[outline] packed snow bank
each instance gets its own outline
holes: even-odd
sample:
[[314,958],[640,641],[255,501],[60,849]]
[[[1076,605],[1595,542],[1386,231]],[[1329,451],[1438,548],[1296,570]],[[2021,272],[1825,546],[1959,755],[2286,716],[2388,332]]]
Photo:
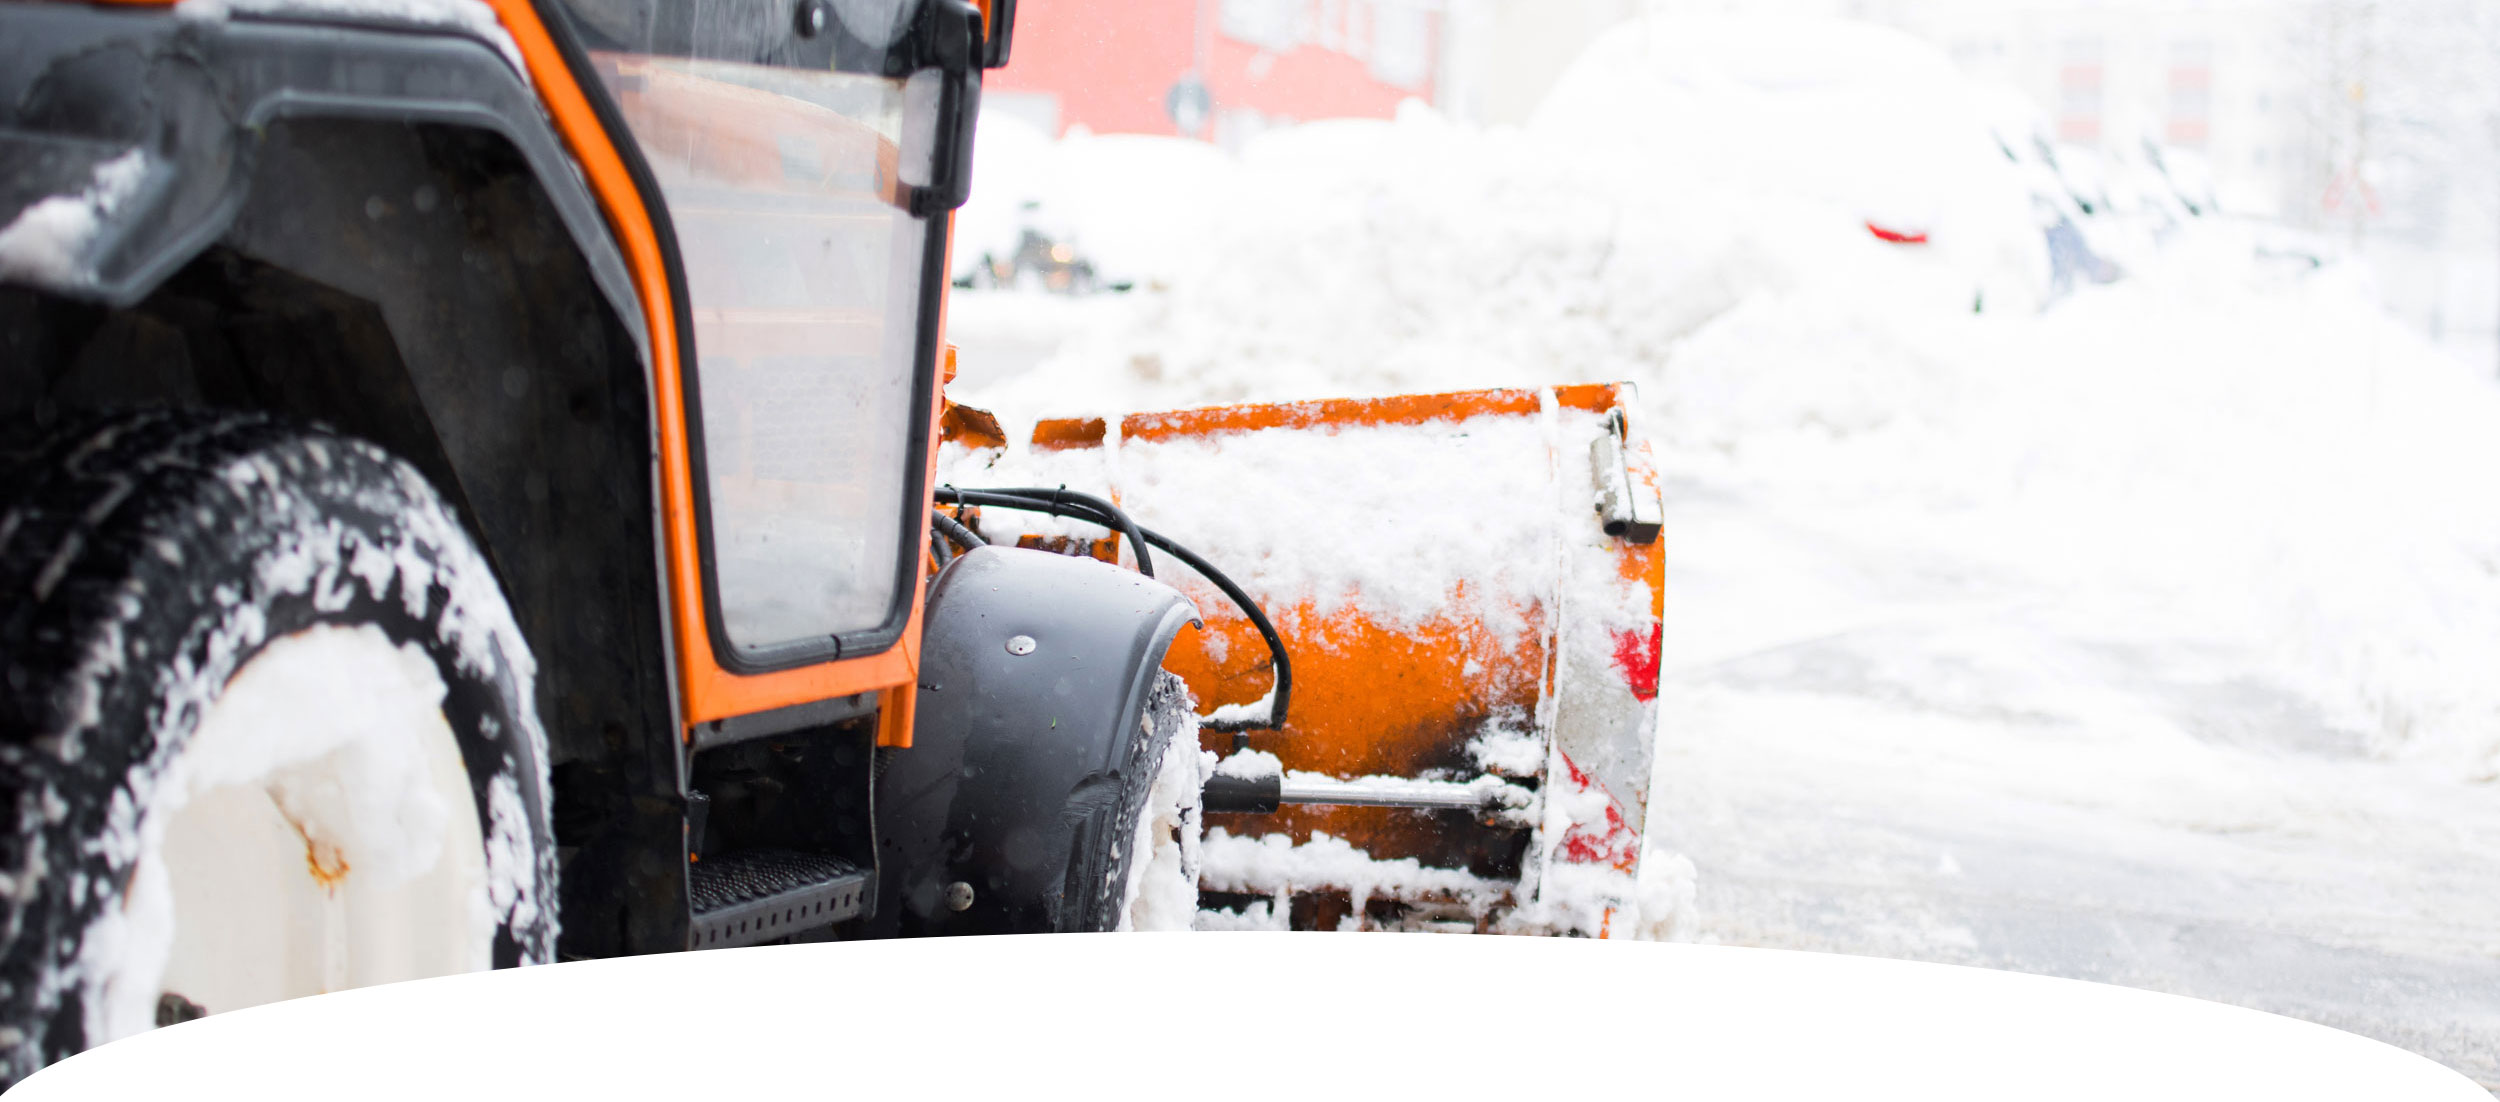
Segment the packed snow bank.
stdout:
[[1026,229],[1066,245],[1092,266],[1101,284],[1151,286],[1167,283],[1203,254],[1223,211],[1221,189],[1232,173],[1230,159],[1208,144],[1176,138],[1129,134],[1095,135],[1080,128],[1056,142],[1031,125],[999,111],[982,116],[976,133],[975,182],[970,201],[958,212],[950,271],[955,278],[969,278],[985,256],[1003,258],[1014,254]]
[[1669,172],[1748,183],[1764,193],[1811,205],[1895,238],[1921,241],[1971,284],[1972,297],[2009,307],[2036,306],[2048,264],[2039,213],[2014,161],[1990,131],[1991,97],[1957,72],[1941,50],[1893,29],[1830,20],[1725,17],[1638,19],[1602,36],[1564,73],[1531,122],[1532,131],[1627,190],[1666,200],[1674,190],[1657,186]]
[[[2240,685],[2285,699],[2318,750],[2433,761],[2466,777],[2489,778],[2500,765],[2500,681],[2484,675],[2500,655],[2500,502],[2480,489],[2500,455],[2500,392],[2416,342],[2335,277],[2276,287],[2252,285],[2241,254],[2209,239],[2173,251],[2168,266],[2023,322],[1874,318],[1795,297],[1751,301],[1691,340],[1649,395],[1661,411],[1662,465],[1698,485],[1740,495],[1863,550],[1856,579],[1798,576],[1800,584],[1863,593],[1914,561],[1929,581],[1894,598],[1914,603],[1985,596],[2030,608],[2041,631],[2074,645],[2131,651],[2158,642],[2163,677],[2187,685]],[[2008,713],[2082,718],[2092,710],[2077,683],[2122,678],[2081,655],[2042,655],[2028,668],[2004,645],[1970,651],[1987,703]],[[1784,618],[1729,610],[1740,622],[1669,633],[1670,663],[1733,654]]]

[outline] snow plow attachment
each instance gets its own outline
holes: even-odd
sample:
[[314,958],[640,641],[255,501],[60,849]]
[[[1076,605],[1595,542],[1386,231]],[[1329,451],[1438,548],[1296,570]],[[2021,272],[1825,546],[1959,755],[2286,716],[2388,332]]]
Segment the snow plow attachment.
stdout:
[[[1662,603],[1659,490],[1625,385],[1590,385],[1241,406],[1040,421],[1022,449],[970,411],[950,410],[940,498],[995,539],[1135,563],[1117,531],[1029,513],[967,510],[973,486],[1063,487],[1111,498],[1150,542],[1192,550],[1239,591],[1157,551],[1153,568],[1196,601],[1203,620],[1175,641],[1164,665],[1187,681],[1201,709],[1206,831],[1198,868],[1202,927],[1443,930],[1625,936],[1637,921],[1636,881],[1655,727]],[[1272,633],[1245,606],[1264,608]]]

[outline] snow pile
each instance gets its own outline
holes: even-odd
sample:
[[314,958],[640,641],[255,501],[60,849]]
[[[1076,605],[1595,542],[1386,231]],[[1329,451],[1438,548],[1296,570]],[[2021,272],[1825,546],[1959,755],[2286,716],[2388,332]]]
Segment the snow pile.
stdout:
[[6,227],[0,227],[0,279],[22,280],[59,289],[91,283],[95,275],[86,262],[86,254],[105,219],[136,192],[146,174],[147,156],[136,148],[96,166],[90,186],[76,195],[54,195],[27,206]]
[[[1938,670],[1879,674],[1937,685],[1944,667],[1964,670],[1957,708],[1981,706],[2090,724],[2166,722],[2172,688],[2237,682],[2293,700],[2330,749],[2433,760],[2474,777],[2500,766],[2500,682],[2482,673],[2500,660],[2500,505],[2482,486],[2500,456],[2500,392],[2411,339],[2335,278],[2271,288],[2253,284],[2229,251],[2212,241],[2135,280],[2086,295],[2040,319],[2007,324],[1871,317],[1800,299],[1749,302],[1683,348],[1656,392],[1668,467],[1853,552],[1857,581],[1808,566],[1798,581],[1909,604],[1996,604],[2021,634],[2104,651],[2102,659],[2045,649],[2038,638],[1936,641]],[[1741,653],[1738,640],[1795,630],[1793,619],[1730,610],[1718,639],[1685,633],[1685,658]],[[2111,683],[2121,697],[2079,695],[2075,674]],[[2133,655],[2153,669],[2096,671]],[[1915,661],[1895,646],[1882,668]],[[1862,604],[1843,618],[1885,615]]]
[[1014,253],[1026,228],[1072,247],[1104,284],[1159,285],[1169,281],[1205,250],[1216,230],[1220,208],[1212,205],[1232,171],[1228,157],[1204,143],[1175,138],[1128,134],[1094,135],[1080,127],[1056,143],[1022,120],[995,112],[982,116],[976,134],[974,190],[968,203],[957,213],[951,272],[957,279],[969,276],[985,256],[1004,258]]
[[[1395,121],[1336,120],[1273,131],[1246,145],[1230,186],[1210,190],[1199,202],[1226,215],[1222,231],[1163,295],[1137,297],[1126,332],[1080,334],[1053,369],[986,389],[994,408],[1055,407],[1071,385],[1137,407],[1645,377],[1680,339],[1749,296],[1776,291],[1844,289],[1909,311],[2030,310],[2046,292],[2047,257],[2028,188],[1976,109],[1950,106],[1969,91],[1932,73],[1939,60],[1886,36],[1822,43],[1829,83],[1790,88],[1762,74],[1709,69],[1678,80],[1665,75],[1764,38],[1789,51],[1801,29],[1780,21],[1654,20],[1608,35],[1565,80],[1552,107],[1527,130],[1462,128],[1411,102]],[[1914,54],[1902,67],[1929,75],[1906,89],[1888,89],[1840,62],[1861,48]],[[1929,246],[1885,245],[1868,232],[1869,221],[1930,236]]]
[[[1206,201],[1230,207],[1221,238],[1163,295],[1131,296],[1128,325],[1085,332],[1047,369],[984,390],[981,395],[996,410],[1055,409],[1074,387],[1095,403],[1145,409],[1214,402],[1391,393],[1527,383],[1556,375],[1526,367],[1559,352],[1588,366],[1570,377],[1606,377],[1622,349],[1658,351],[1727,304],[1727,284],[1748,285],[1770,276],[1748,261],[1724,271],[1712,259],[1759,251],[1714,232],[1726,223],[1705,210],[1618,206],[1573,177],[1557,178],[1542,152],[1517,133],[1477,134],[1447,127],[1427,111],[1411,108],[1399,122],[1345,121],[1313,124],[1267,135],[1247,149],[1233,188]],[[1586,293],[1613,273],[1618,257],[1646,293],[1636,297]],[[1668,244],[1696,239],[1707,242],[1700,255]]]
[[1758,193],[1782,196],[1897,236],[1926,239],[1926,248],[1972,283],[1974,296],[2007,307],[2035,306],[2048,263],[2033,194],[1991,130],[2000,97],[1964,78],[1939,49],[1895,29],[1819,19],[1684,18],[1635,21],[1599,38],[1560,79],[1530,124],[1541,139],[1592,154],[1594,168],[1639,198],[1664,198],[1652,180],[1678,169],[1702,178],[1752,183]]
[[1698,869],[1690,857],[1651,846],[1642,859],[1638,884],[1639,916],[1632,936],[1642,940],[1665,941],[1689,940],[1689,934],[1696,922]]

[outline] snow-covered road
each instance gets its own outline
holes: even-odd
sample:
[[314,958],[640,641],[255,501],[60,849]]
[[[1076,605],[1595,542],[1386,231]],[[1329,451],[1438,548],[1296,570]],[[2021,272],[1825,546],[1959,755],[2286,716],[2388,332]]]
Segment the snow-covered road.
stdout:
[[[2500,1087],[2500,725],[2493,694],[2500,586],[2491,479],[2500,476],[2500,389],[2411,341],[2330,276],[2288,280],[2236,270],[2188,236],[2159,267],[2013,324],[1914,322],[1788,302],[1730,311],[1678,347],[1660,382],[1670,434],[1668,625],[1651,845],[1694,862],[1696,906],[1686,937],[1977,964],[2127,984],[2246,1005],[2335,1025],[2423,1052]],[[1843,373],[1811,366],[1834,353],[1859,359]]]
[[[1700,619],[1754,620],[1758,630],[1719,644],[1683,631],[1666,671],[1649,841],[1695,863],[1697,900],[1685,938],[1971,964],[2111,982],[2249,1006],[2337,1026],[2433,1056],[2489,1085],[2500,1084],[2500,792],[2406,765],[2372,760],[2301,697],[2243,675],[2229,653],[2124,631],[2154,610],[2093,607],[2090,597],[1962,592],[1919,557],[1868,548],[1828,525],[1689,495],[1672,508],[1671,606]],[[1850,577],[1882,600],[1763,625],[1761,596],[1786,577]],[[2050,678],[2073,705],[2007,689]]]

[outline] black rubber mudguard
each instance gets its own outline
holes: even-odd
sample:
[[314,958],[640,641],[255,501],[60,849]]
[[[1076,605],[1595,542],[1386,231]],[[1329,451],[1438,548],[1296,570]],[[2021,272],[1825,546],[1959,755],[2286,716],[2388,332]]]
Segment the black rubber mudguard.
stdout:
[[913,746],[894,753],[875,790],[880,886],[872,932],[901,936],[1101,930],[1117,919],[1117,883],[1128,861],[1135,816],[1161,757],[1145,715],[1166,649],[1181,626],[1196,619],[1195,605],[1167,585],[1109,564],[1039,551],[983,546],[960,557],[939,576],[928,601]]
[[139,174],[129,194],[101,209],[76,271],[15,273],[4,282],[28,282],[60,295],[119,307],[130,307],[227,230],[241,208],[270,123],[291,118],[374,119],[471,127],[501,134],[524,156],[591,266],[593,279],[639,340],[641,305],[596,205],[530,86],[493,44],[462,28],[401,23],[380,6],[364,17],[341,11],[189,18],[166,10],[0,1],[0,226],[47,198],[83,196],[98,185],[98,169],[119,157],[138,155]]

